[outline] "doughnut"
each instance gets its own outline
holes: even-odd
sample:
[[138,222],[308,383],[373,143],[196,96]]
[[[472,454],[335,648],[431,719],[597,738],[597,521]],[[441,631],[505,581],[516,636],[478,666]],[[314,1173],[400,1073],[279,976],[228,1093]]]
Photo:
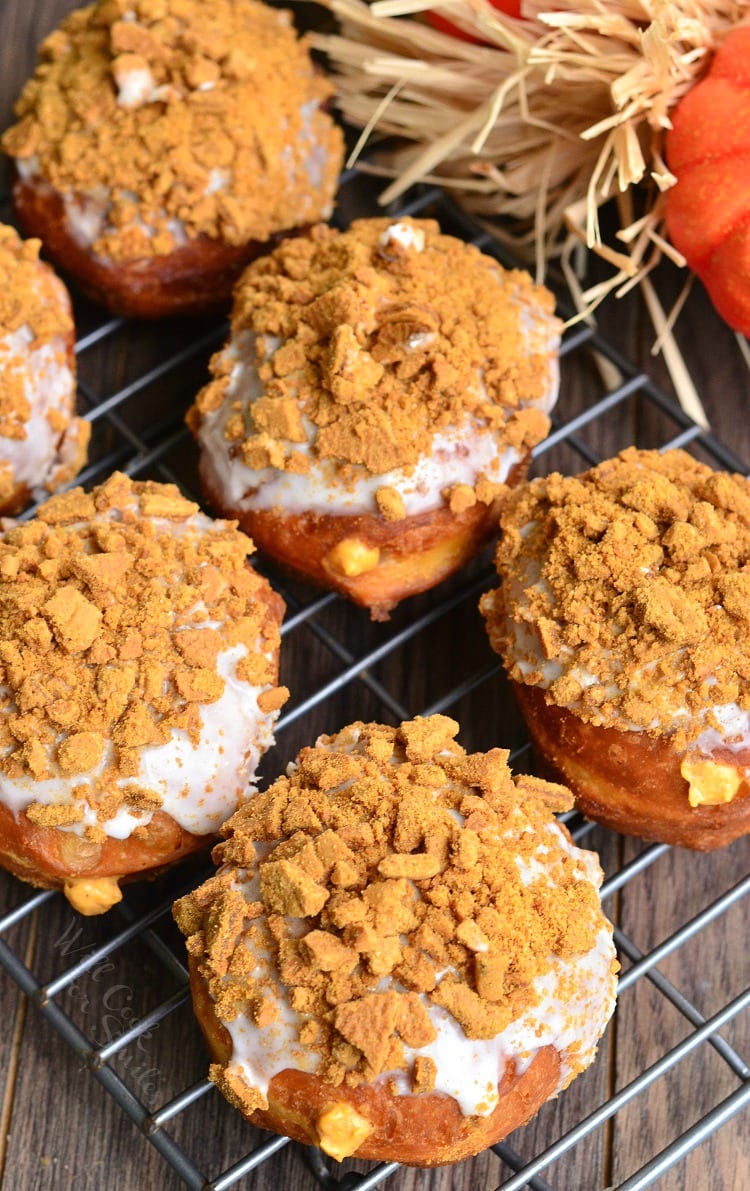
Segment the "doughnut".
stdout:
[[742,475],[716,472],[679,449],[660,453],[632,448],[575,478],[554,474],[518,488],[503,508],[496,560],[501,586],[480,600],[491,644],[507,668],[543,772],[571,787],[579,809],[590,818],[625,834],[704,851],[724,846],[750,830],[750,484]]
[[39,240],[22,241],[13,228],[0,224],[0,514],[14,515],[32,500],[43,500],[52,491],[70,482],[85,463],[91,424],[75,416],[76,370],[74,348],[74,328],[68,291],[49,266],[39,260]]
[[222,829],[226,840],[214,850],[218,873],[175,904],[175,919],[187,939],[195,1011],[213,1059],[209,1077],[252,1124],[320,1147],[337,1161],[350,1156],[426,1167],[456,1162],[489,1146],[523,1123],[590,1064],[614,1006],[616,965],[610,925],[601,912],[598,890],[602,874],[595,854],[579,850],[551,812],[573,804],[568,790],[537,778],[510,774],[505,749],[468,755],[455,741],[456,721],[439,715],[391,726],[357,723],[304,749],[285,775],[239,810]]
[[276,685],[282,601],[246,562],[253,544],[231,524],[212,521],[172,485],[135,481],[118,473],[88,494],[79,488],[50,498],[31,520],[7,530],[0,542],[0,864],[34,886],[62,889],[72,905],[85,914],[101,913],[121,899],[120,880],[156,873],[187,854],[214,843],[219,826],[254,792],[249,785],[261,754],[273,743],[273,724],[288,692]]
[[320,226],[250,265],[236,287],[229,343],[211,360],[213,379],[199,394],[187,420],[201,448],[200,473],[206,498],[222,515],[235,517],[260,548],[283,566],[368,608],[374,619],[383,619],[402,598],[429,589],[464,565],[495,535],[500,506],[509,486],[524,475],[531,448],[546,435],[558,385],[559,321],[552,315],[553,297],[522,272],[507,272],[479,250],[441,232],[434,220],[359,219],[344,233]]
[[18,120],[2,137],[2,148],[15,162],[14,206],[23,228],[43,241],[47,255],[89,295],[115,313],[143,317],[199,313],[229,303],[232,285],[245,265],[267,247],[277,234],[330,217],[342,155],[342,136],[324,107],[332,88],[313,65],[306,44],[297,38],[288,13],[251,0],[103,0],[71,13],[40,47],[41,64],[24,88],[15,109]]

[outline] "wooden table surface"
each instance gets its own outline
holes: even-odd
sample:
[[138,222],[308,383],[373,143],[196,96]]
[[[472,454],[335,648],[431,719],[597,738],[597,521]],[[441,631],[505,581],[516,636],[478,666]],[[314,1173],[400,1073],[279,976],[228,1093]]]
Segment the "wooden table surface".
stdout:
[[[0,967],[0,1181],[4,1191],[176,1189],[184,1185]],[[555,1191],[596,1191],[618,1185],[741,1085],[714,1049],[704,1043],[543,1173]],[[354,718],[383,715],[382,687],[392,702],[416,713],[491,661],[472,596],[384,657],[365,682],[350,683],[291,723],[265,771],[272,775],[305,742]],[[594,1067],[509,1142],[528,1159],[670,1051],[693,1029],[648,978],[627,985]],[[702,857],[679,850],[667,851],[607,902],[608,912],[641,953],[648,953],[750,874],[750,839]],[[696,285],[677,326],[678,340],[717,437],[750,467],[750,376],[737,344]],[[66,989],[58,1003],[95,1047],[101,1046],[180,988],[180,980],[137,938]],[[659,971],[707,1018],[750,986],[743,903],[739,900],[661,961]],[[184,1003],[114,1061],[115,1068],[150,1112],[204,1077],[207,1063],[188,1005]],[[367,624],[360,613],[336,601],[316,616],[316,630],[299,629],[289,636],[283,668],[297,705],[356,657],[377,646],[387,629]],[[2,936],[42,983],[64,970],[123,926],[121,917],[81,921],[57,895]],[[113,392],[172,352],[211,330],[205,325],[148,330],[125,326],[80,360],[81,377],[90,392]],[[750,1185],[750,1115],[739,1113],[661,1177],[663,1191],[745,1191]],[[261,1141],[213,1090],[171,1123],[169,1132],[211,1179]],[[0,8],[0,122],[6,127],[14,99],[33,65],[37,43],[72,6],[68,0],[4,0]],[[449,708],[462,721],[462,742],[470,749],[521,741],[519,723],[499,675],[468,691]],[[148,401],[125,411],[119,424],[99,420],[93,442],[100,456],[112,448],[113,435],[138,435],[169,406],[184,409],[204,376],[207,347],[148,391]],[[603,457],[630,443],[659,446],[679,429],[645,399],[620,404],[581,433],[588,449]],[[601,330],[623,355],[670,392],[664,365],[650,354],[653,332],[637,294],[601,311]],[[487,1191],[509,1177],[509,1169],[492,1153],[444,1172],[399,1171],[386,1182],[395,1191]],[[237,1184],[240,1188],[311,1190],[317,1186],[298,1149],[290,1145]],[[588,407],[602,385],[588,352],[577,352],[566,360],[559,412],[563,420]],[[644,851],[644,845],[596,828],[586,838],[611,874]],[[191,879],[184,871],[155,886],[133,887],[126,898],[137,913]],[[734,1017],[723,1036],[750,1061],[750,1014]],[[28,888],[0,873],[0,916],[29,897]],[[683,281],[671,268],[656,275],[657,288],[668,308]],[[182,446],[168,465],[192,488],[194,455]],[[566,446],[553,451],[543,466],[581,467],[580,457]],[[398,629],[431,607],[430,597],[412,603],[393,620]],[[75,307],[82,327],[96,325],[97,313],[83,302]],[[156,929],[179,955],[179,942],[166,919]]]

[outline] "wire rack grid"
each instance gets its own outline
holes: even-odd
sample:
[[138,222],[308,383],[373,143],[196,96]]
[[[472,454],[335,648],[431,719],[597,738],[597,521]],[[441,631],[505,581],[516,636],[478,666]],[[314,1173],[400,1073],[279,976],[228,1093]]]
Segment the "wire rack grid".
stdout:
[[[316,1151],[303,1151],[283,1139],[250,1131],[228,1107],[228,1130],[242,1152],[218,1173],[204,1170],[202,1153],[177,1139],[185,1114],[215,1114],[218,1095],[204,1077],[171,1080],[168,1096],[147,1079],[149,1046],[173,1015],[188,1014],[187,976],[180,944],[169,922],[172,899],[205,876],[205,861],[144,887],[130,886],[122,904],[101,923],[67,926],[48,955],[34,959],[29,938],[60,898],[49,891],[31,892],[8,877],[10,909],[0,919],[0,965],[187,1187],[214,1191],[284,1184],[283,1177],[263,1178],[285,1150],[296,1150],[310,1171],[301,1178],[334,1191],[366,1191],[386,1183],[397,1191],[403,1171],[394,1164],[356,1164],[338,1172]],[[353,718],[398,718],[490,704],[503,713],[503,743],[515,743],[514,763],[528,761],[522,729],[509,706],[497,663],[473,627],[477,594],[491,584],[493,573],[486,556],[457,579],[399,609],[388,626],[365,624],[364,615],[330,594],[313,593],[260,564],[288,602],[283,649],[294,699],[277,726],[279,746],[263,764],[266,775],[277,774],[302,743]],[[726,1068],[730,1082],[728,1093],[703,1107],[697,1119],[681,1118],[647,1161],[616,1184],[622,1191],[638,1191],[652,1185],[750,1102],[750,1069],[730,1039],[732,1026],[750,1006],[750,987],[741,987],[713,1012],[707,1014],[667,976],[670,958],[731,912],[750,892],[750,877],[741,877],[734,885],[677,921],[668,935],[645,947],[634,940],[637,933],[618,926],[615,936],[622,962],[621,1005],[634,988],[644,988],[684,1024],[682,1036],[628,1078],[599,1080],[596,1108],[579,1107],[573,1120],[550,1117],[541,1132],[525,1130],[494,1148],[493,1162],[463,1163],[461,1176],[472,1189],[564,1191],[574,1185],[570,1155],[597,1135],[604,1169],[614,1170],[610,1151],[616,1120],[653,1086],[695,1055],[711,1052]],[[223,340],[225,324],[197,323],[155,330],[105,318],[84,303],[77,307],[80,398],[93,425],[93,461],[79,479],[90,486],[118,467],[136,477],[175,481],[196,500],[195,453],[182,424],[184,410],[203,378],[207,354]],[[632,430],[632,410],[637,404],[643,446],[693,446],[716,465],[744,471],[733,452],[692,423],[668,396],[591,327],[578,325],[563,338],[564,374],[583,369],[596,379],[596,358],[619,371],[619,382],[606,390],[599,380],[594,399],[572,409],[563,396],[551,435],[535,452],[540,467],[573,470],[598,460],[596,427],[621,419],[624,447]],[[572,815],[567,822],[578,842],[591,837],[601,849],[607,875],[603,890],[605,905],[615,920],[623,891],[635,888],[666,863],[670,850],[661,845],[634,847]],[[92,1010],[94,985],[120,961],[133,978],[131,948],[137,943],[141,963],[156,968],[168,995],[127,1015],[101,1004]],[[503,252],[438,190],[426,188],[395,212],[436,214],[444,227],[504,259]],[[338,204],[342,220],[368,212],[367,183],[349,173]],[[458,1182],[426,1174],[412,1177],[409,1186],[454,1187]],[[496,738],[465,739],[466,747],[489,747]],[[422,664],[417,674],[410,662],[420,640]],[[424,657],[435,654],[435,668],[426,674]],[[447,646],[458,630],[461,650]],[[147,1056],[138,1068],[127,1056]]]

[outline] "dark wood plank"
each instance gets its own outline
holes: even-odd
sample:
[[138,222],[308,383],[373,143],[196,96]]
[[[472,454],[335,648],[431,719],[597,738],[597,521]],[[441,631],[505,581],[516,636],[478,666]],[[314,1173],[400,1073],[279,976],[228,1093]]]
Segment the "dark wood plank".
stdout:
[[[0,1005],[3,1027],[0,1031],[0,1184],[6,1165],[8,1132],[16,1100],[19,1066],[22,1059],[21,1042],[28,1009],[27,1001],[5,970],[0,968]],[[26,962],[32,961],[38,935],[37,922],[28,917],[2,935],[2,941]],[[0,918],[14,909],[28,896],[29,890],[0,870]]]
[[[672,849],[648,873],[630,885],[622,899],[621,922],[623,930],[642,952],[648,952],[714,903],[750,872],[750,840],[746,838],[715,854],[696,856],[683,849]],[[615,1183],[641,1166],[675,1138],[675,1118],[687,1129],[716,1103],[739,1088],[738,1078],[708,1044],[702,1044],[692,1055],[616,1117],[614,1137]],[[719,1011],[750,984],[750,958],[740,941],[747,908],[739,903],[684,944],[661,964],[659,969],[706,1018]],[[618,1058],[617,1085],[622,1088],[692,1032],[684,1017],[643,977],[621,995],[617,1016]],[[661,1186],[679,1191],[691,1187],[725,1187],[750,1185],[750,1142],[746,1117],[738,1116],[692,1154],[689,1160],[666,1176]],[[746,1060],[750,1052],[750,1017],[745,1012],[722,1033]],[[629,859],[641,846],[628,841],[625,855]]]

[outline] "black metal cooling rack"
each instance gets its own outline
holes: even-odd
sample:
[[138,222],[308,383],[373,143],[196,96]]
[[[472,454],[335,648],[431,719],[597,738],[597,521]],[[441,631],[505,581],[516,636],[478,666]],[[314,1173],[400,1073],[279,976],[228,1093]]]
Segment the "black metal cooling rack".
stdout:
[[[201,1155],[176,1140],[184,1114],[205,1112],[218,1095],[205,1078],[171,1079],[168,1096],[149,1079],[149,1049],[167,1020],[187,1010],[187,975],[180,943],[168,924],[172,899],[206,874],[194,865],[148,886],[126,888],[124,900],[91,935],[87,921],[54,944],[52,956],[29,964],[9,942],[59,895],[13,886],[14,908],[0,919],[0,964],[53,1027],[189,1189],[208,1191],[254,1187],[259,1170],[277,1161],[288,1140],[248,1131],[230,1110],[239,1138],[252,1137],[253,1147],[217,1175],[203,1171]],[[486,650],[467,648],[436,667],[435,675],[411,675],[408,661],[417,639],[445,640],[463,613],[493,580],[486,557],[456,580],[398,610],[388,626],[365,624],[362,611],[343,606],[335,595],[313,593],[266,568],[288,603],[283,655],[290,660],[295,698],[277,726],[279,745],[264,766],[266,774],[278,773],[318,722],[331,729],[354,718],[402,718],[465,706],[473,698],[495,701],[499,667]],[[196,499],[195,453],[182,424],[184,410],[204,378],[207,354],[222,342],[225,326],[204,322],[148,328],[106,318],[84,303],[77,306],[81,403],[93,425],[92,462],[80,478],[85,485],[101,481],[116,467],[136,477],[175,481]],[[551,1165],[599,1129],[700,1048],[711,1048],[732,1075],[732,1090],[683,1131],[679,1124],[670,1142],[649,1162],[618,1185],[621,1191],[637,1191],[650,1186],[750,1102],[750,1068],[722,1033],[750,1006],[750,987],[743,989],[709,1018],[662,972],[667,960],[750,893],[750,878],[744,878],[646,953],[621,929],[615,933],[624,969],[619,995],[643,980],[685,1020],[687,1030],[676,1045],[560,1133],[547,1135],[535,1153],[520,1154],[507,1143],[493,1148],[500,1163],[482,1174],[482,1191],[498,1184],[505,1190],[569,1191],[570,1181],[546,1182]],[[596,377],[591,361],[596,353],[616,369],[621,380],[606,391],[592,382],[592,399],[576,412],[566,407],[535,456],[571,471],[597,461],[595,426],[604,419],[622,421],[625,447],[636,402],[641,426],[649,424],[650,446],[694,446],[718,466],[743,471],[742,463],[728,448],[693,424],[668,396],[591,327],[579,324],[566,334],[562,348],[565,374],[581,367]],[[93,1009],[89,990],[108,966],[130,963],[134,945],[171,990],[160,1003],[126,1014],[105,1003]],[[305,1151],[310,1183],[337,1191],[365,1191],[387,1183],[398,1191],[398,1166],[388,1163],[341,1175],[316,1151]],[[503,252],[438,190],[424,189],[397,212],[435,214],[444,226],[504,260]],[[610,911],[621,891],[665,858],[670,849],[659,845],[645,848],[626,864],[616,860],[602,890]],[[338,204],[343,222],[372,209],[367,180],[348,174]],[[311,650],[325,679],[307,690],[304,683]],[[517,741],[516,761],[526,748],[518,724],[505,709],[509,732]],[[574,815],[568,823],[579,842],[593,829]],[[489,747],[495,740],[479,740],[475,747]]]

